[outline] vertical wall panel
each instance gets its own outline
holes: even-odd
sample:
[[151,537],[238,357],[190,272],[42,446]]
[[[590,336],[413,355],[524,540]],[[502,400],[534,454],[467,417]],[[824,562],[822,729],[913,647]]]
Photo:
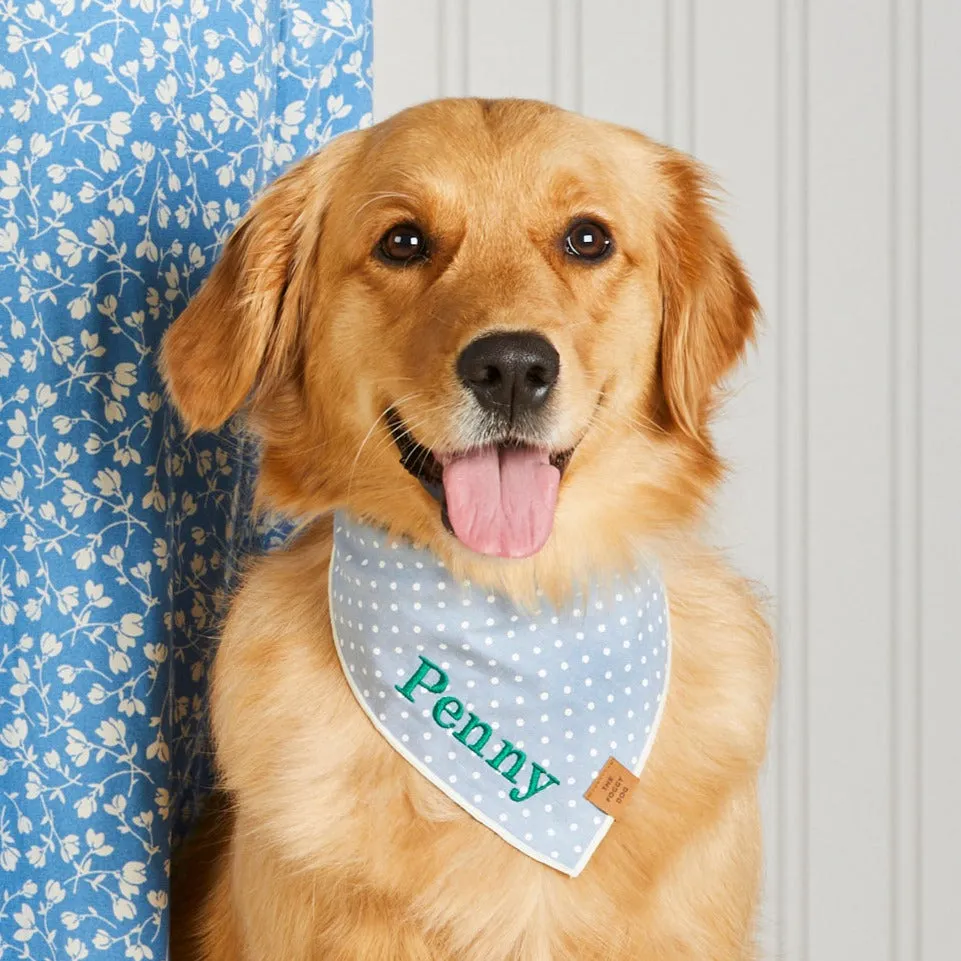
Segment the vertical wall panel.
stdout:
[[809,173],[809,51],[807,3],[780,0],[778,44],[778,218],[779,222],[777,323],[778,438],[774,456],[779,482],[778,538],[777,627],[781,666],[776,751],[779,808],[777,840],[777,951],[770,957],[787,961],[808,961],[810,864],[809,811],[808,591],[809,527],[808,333]]
[[663,0],[664,19],[665,69],[665,114],[666,120],[665,141],[687,152],[695,153],[696,93],[697,64],[694,50],[697,6],[694,0]]
[[387,1],[375,4],[375,42],[373,106],[375,120],[380,120],[410,105],[441,96],[442,63],[438,55],[442,38],[439,33],[446,10],[459,4],[441,0],[406,0],[401,4]]
[[544,100],[551,99],[552,3],[548,0],[526,0],[522,4],[512,0],[485,0],[481,3],[470,3],[468,7],[469,55],[469,91],[471,95],[490,97],[527,97]]
[[870,18],[860,5],[811,0],[809,30],[809,312],[808,316],[809,492],[809,730],[810,958],[885,958],[888,953],[892,853],[891,824],[891,530],[890,322],[891,230],[890,26],[888,5],[876,5]]
[[551,43],[551,79],[549,100],[566,109],[578,111],[583,110],[583,33],[581,23],[584,5],[582,0],[554,0],[550,9]]
[[435,0],[438,8],[439,21],[437,34],[439,47],[435,57],[439,72],[439,87],[438,96],[444,97],[465,96],[469,93],[468,0]]
[[[732,476],[718,500],[716,539],[730,548],[737,566],[773,591],[777,583],[778,480],[776,459],[778,424],[777,358],[781,319],[778,315],[778,117],[777,6],[766,0],[747,0],[736,5],[696,4],[686,27],[689,75],[694,83],[688,97],[690,136],[699,158],[713,170],[723,188],[719,209],[738,252],[748,267],[765,315],[764,327],[749,365],[741,369],[730,384],[730,395],[715,435],[732,468]],[[772,754],[762,781],[762,801],[766,830],[766,900],[760,926],[765,956],[773,956],[777,951],[779,888],[777,857],[779,838],[777,757]],[[746,46],[740,41],[749,33],[759,40]],[[777,744],[777,725],[772,726],[771,744]]]
[[581,27],[583,39],[583,111],[590,116],[631,127],[659,140],[666,138],[666,95],[665,4],[658,2],[625,4],[620,0],[589,0],[582,5]]
[[[891,370],[892,476],[892,706],[892,822],[893,854],[890,923],[891,961],[924,961],[920,936],[920,759],[919,754],[921,690],[919,685],[920,623],[919,519],[920,417],[920,274],[918,254],[920,215],[920,7],[916,0],[897,0],[892,5],[892,204],[891,215],[892,365]],[[961,942],[954,954],[961,956]]]
[[921,882],[923,961],[961,958],[961,928],[958,917],[959,868],[961,864],[961,724],[959,720],[961,661],[958,602],[961,573],[961,287],[958,276],[961,257],[961,194],[957,185],[961,164],[961,114],[958,102],[958,51],[961,46],[961,6],[953,0],[933,0],[924,4],[922,15],[921,238],[919,258],[922,282],[921,371],[922,437],[921,482],[921,655],[922,729],[921,756],[923,872]]

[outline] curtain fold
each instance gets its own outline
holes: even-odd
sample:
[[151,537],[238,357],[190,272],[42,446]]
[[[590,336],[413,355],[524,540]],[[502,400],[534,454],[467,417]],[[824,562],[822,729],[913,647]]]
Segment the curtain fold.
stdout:
[[234,430],[186,438],[165,402],[154,362],[158,339],[204,280],[233,224],[260,190],[288,165],[344,131],[371,123],[370,0],[34,0],[0,6],[0,524],[0,958],[165,958],[170,843],[186,830],[211,777],[203,698],[215,634],[239,559],[282,538],[282,531],[254,525],[248,507],[254,454]]

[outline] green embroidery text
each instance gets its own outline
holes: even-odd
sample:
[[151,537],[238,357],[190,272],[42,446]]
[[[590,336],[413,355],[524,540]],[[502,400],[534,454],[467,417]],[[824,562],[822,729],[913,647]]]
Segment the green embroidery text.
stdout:
[[[502,739],[499,749],[489,757],[484,753],[493,733],[492,727],[472,712],[456,697],[446,695],[437,698],[432,711],[433,720],[441,728],[451,733],[454,739],[463,745],[513,785],[518,785],[518,778],[529,768],[520,783],[526,782],[526,788],[514,786],[508,796],[515,802],[522,802],[560,782],[557,778],[536,762],[528,760],[526,753],[507,739]],[[420,664],[405,682],[394,687],[410,703],[416,703],[415,695],[419,689],[432,695],[445,694],[450,678],[439,666],[421,655]],[[462,719],[463,723],[458,730],[454,730]]]

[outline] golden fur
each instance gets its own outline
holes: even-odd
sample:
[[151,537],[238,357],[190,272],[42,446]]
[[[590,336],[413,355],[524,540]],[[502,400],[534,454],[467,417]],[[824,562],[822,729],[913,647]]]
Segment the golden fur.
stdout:
[[[704,174],[691,159],[631,132],[530,101],[447,100],[418,106],[368,130],[342,136],[277,180],[238,227],[210,278],[165,338],[161,361],[171,397],[191,429],[213,429],[243,406],[264,447],[258,498],[306,523],[289,549],[253,562],[227,616],[212,678],[211,712],[224,796],[174,875],[175,959],[374,961],[596,961],[603,959],[744,961],[753,957],[753,923],[761,863],[755,778],[763,758],[774,665],[770,635],[755,593],[696,532],[722,470],[707,431],[717,386],[752,336],[757,306],[749,281],[711,210]],[[658,739],[630,804],[577,880],[534,862],[471,818],[407,764],[372,727],[346,685],[332,645],[326,594],[331,509],[341,506],[433,549],[455,573],[527,601],[538,586],[558,600],[584,579],[601,579],[643,547],[656,550],[664,568],[674,633],[671,689]],[[580,442],[562,483],[553,532],[546,547],[530,559],[506,561],[473,554],[443,530],[437,505],[402,468],[382,416],[394,404],[421,444],[440,450],[462,447],[454,359],[470,339],[491,329],[535,329],[553,340],[563,363],[552,442],[559,451]],[[609,225],[617,248],[609,261],[589,267],[566,259],[557,241],[574,217],[586,214]],[[419,223],[434,242],[429,262],[399,271],[370,255],[383,231],[403,220]]]

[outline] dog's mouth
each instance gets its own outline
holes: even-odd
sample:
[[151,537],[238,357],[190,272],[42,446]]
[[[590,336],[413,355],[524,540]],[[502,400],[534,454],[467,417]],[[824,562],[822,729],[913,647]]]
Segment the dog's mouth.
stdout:
[[401,464],[439,503],[444,526],[466,546],[478,553],[509,558],[528,557],[538,552],[549,538],[553,525],[560,480],[577,446],[557,452],[511,439],[458,453],[437,454],[417,441],[396,410],[392,408],[387,413],[387,425],[401,456]]

